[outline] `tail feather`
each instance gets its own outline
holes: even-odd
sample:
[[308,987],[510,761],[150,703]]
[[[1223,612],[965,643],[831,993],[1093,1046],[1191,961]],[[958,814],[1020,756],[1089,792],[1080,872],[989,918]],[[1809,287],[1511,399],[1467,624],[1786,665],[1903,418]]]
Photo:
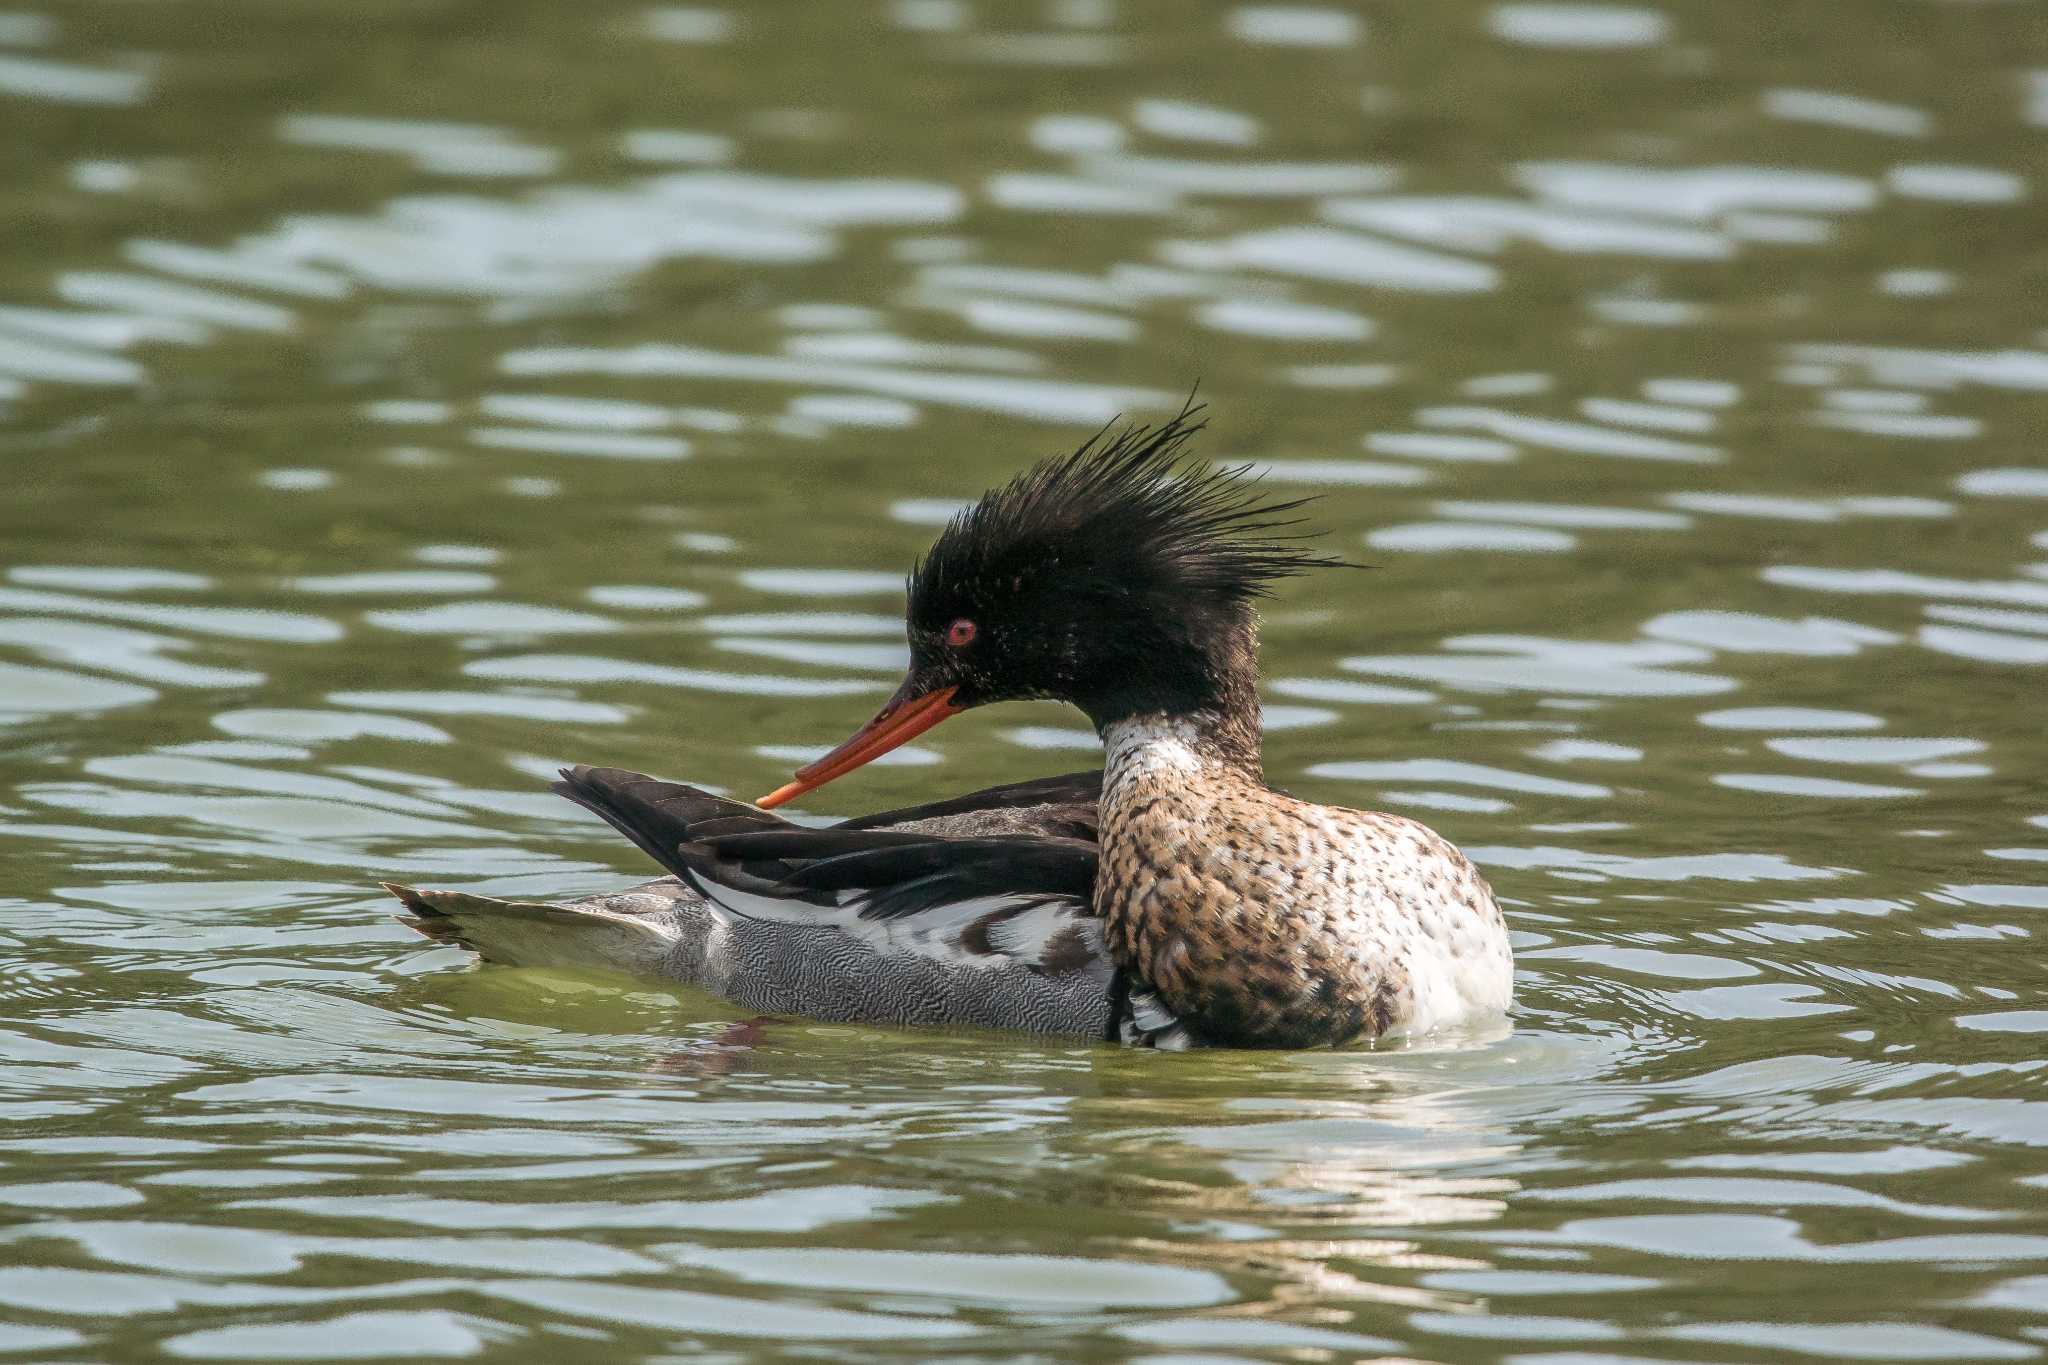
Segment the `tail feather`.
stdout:
[[673,917],[608,908],[606,902],[622,902],[635,893],[565,905],[505,900],[470,892],[420,889],[387,882],[381,884],[411,912],[400,919],[427,938],[467,948],[486,960],[507,965],[581,968],[641,975],[660,974],[661,966],[679,942],[678,926]]

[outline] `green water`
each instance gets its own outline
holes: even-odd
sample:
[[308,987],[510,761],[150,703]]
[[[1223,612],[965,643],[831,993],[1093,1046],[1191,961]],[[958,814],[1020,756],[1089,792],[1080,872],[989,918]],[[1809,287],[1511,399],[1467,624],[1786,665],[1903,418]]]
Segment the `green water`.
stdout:
[[[99,0],[0,13],[0,1353],[35,1360],[223,1359],[1457,1361],[2021,1360],[2048,1344],[2048,1017],[2037,925],[2048,906],[2048,342],[2038,174],[2048,143],[2048,26],[2039,3],[1229,6],[921,0],[741,7]],[[546,897],[626,884],[649,869],[541,781],[564,761],[622,764],[754,794],[869,713],[900,670],[899,575],[949,506],[1120,411],[1164,412],[1198,379],[1214,418],[1204,449],[1322,499],[1325,543],[1376,567],[1292,584],[1268,613],[1268,770],[1300,794],[1427,818],[1486,868],[1518,933],[1513,1028],[1379,1053],[1179,1056],[780,1022],[735,1045],[718,1001],[562,975],[473,968],[394,923],[379,877]],[[1093,762],[1079,718],[1046,705],[978,712],[813,800],[842,814]]]

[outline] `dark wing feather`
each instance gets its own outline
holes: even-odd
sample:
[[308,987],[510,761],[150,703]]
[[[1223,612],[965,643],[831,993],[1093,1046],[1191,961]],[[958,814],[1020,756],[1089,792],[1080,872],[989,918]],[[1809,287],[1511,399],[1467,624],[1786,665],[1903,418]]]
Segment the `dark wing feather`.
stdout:
[[1081,840],[1009,836],[968,839],[931,838],[919,844],[894,844],[838,855],[798,867],[783,882],[794,890],[859,890],[862,918],[884,919],[913,914],[939,904],[989,897],[1058,897],[1091,904],[1098,861],[1096,846]]
[[687,866],[689,880],[707,879],[762,895],[781,895],[814,903],[857,906],[861,919],[895,919],[944,905],[984,898],[1067,898],[1085,907],[1091,903],[1098,858],[1095,844],[1082,840],[1019,836],[959,838],[890,831],[846,831],[836,828],[716,837],[679,846],[675,857]]
[[561,770],[561,779],[551,785],[555,792],[598,815],[670,872],[679,872],[677,846],[712,833],[763,832],[797,828],[784,820],[745,803],[715,796],[693,787],[626,770],[577,766]]
[[1001,785],[930,803],[856,817],[834,827],[847,830],[892,828],[922,822],[973,823],[974,816],[987,816],[986,832],[1044,833],[1093,839],[1102,780],[1100,769]]
[[713,844],[720,857],[744,861],[785,858],[813,860],[881,848],[930,844],[934,836],[925,832],[885,830],[850,830],[841,825],[817,829],[792,826],[774,831],[751,831],[729,834],[711,832],[694,842]]
[[[1059,901],[1089,915],[1098,863],[1093,816],[1101,775],[1091,771],[1014,784],[822,829],[803,828],[745,804],[627,770],[579,767],[565,769],[554,790],[601,816],[667,869],[716,903],[736,908],[735,897],[720,895],[720,888],[751,898],[787,901],[791,910],[844,908],[865,921],[892,921],[980,901],[1001,901],[1013,906]],[[1085,838],[1025,831],[967,835],[875,826],[930,821],[958,828],[960,818],[995,811],[1066,811],[1077,797],[1086,799]]]

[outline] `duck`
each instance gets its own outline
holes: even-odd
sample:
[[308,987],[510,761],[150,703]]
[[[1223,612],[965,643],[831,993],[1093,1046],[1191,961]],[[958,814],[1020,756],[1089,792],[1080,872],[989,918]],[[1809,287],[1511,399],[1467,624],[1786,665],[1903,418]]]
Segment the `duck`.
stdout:
[[[1286,578],[1351,566],[1306,544],[1297,500],[1272,500],[1249,470],[1195,460],[1188,451],[1205,418],[1193,403],[1159,424],[1112,423],[1068,454],[1040,462],[956,514],[908,574],[905,618],[911,663],[900,687],[852,736],[754,804],[621,768],[566,767],[553,790],[609,823],[667,874],[629,888],[557,903],[386,884],[418,932],[499,964],[606,971],[700,989],[758,1015],[882,1025],[984,1028],[1153,1048],[1306,1048],[1378,1043],[1499,1017],[1512,1005],[1513,963],[1507,924],[1486,879],[1452,843],[1415,819],[1305,801],[1269,785],[1262,770],[1257,606]],[[968,710],[1026,698],[1067,703],[1085,714],[1104,744],[1102,769],[1038,778],[829,824],[796,823],[775,812]]]

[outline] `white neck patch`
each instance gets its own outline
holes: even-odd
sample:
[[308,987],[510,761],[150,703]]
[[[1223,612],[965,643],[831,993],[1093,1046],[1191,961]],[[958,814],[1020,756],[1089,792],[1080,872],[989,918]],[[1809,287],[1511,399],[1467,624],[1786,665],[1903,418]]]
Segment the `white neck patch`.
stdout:
[[1110,780],[1170,773],[1196,773],[1209,765],[1198,751],[1198,729],[1189,720],[1154,714],[1131,717],[1113,723],[1104,729],[1105,770]]

